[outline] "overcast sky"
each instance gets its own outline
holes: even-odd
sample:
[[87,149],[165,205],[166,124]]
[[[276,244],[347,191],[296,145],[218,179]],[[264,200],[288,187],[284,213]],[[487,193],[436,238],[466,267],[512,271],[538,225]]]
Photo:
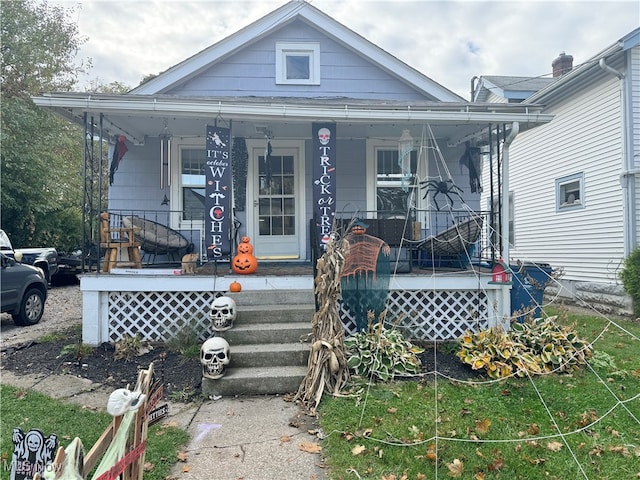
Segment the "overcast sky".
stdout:
[[[360,0],[313,0],[312,4],[344,25],[447,88],[468,100],[471,78],[476,75],[542,76],[551,74],[551,62],[561,51],[572,55],[576,66],[604,49],[640,25],[640,4],[639,0],[621,1],[500,1]],[[93,60],[92,72],[81,80],[80,89],[86,88],[91,80],[99,79],[101,83],[121,82],[131,87],[137,86],[145,75],[159,73],[226,37],[284,4],[287,0],[248,0],[168,1],[109,0],[105,1],[50,1],[76,10],[72,18],[79,26],[80,34],[88,38],[79,55]]]

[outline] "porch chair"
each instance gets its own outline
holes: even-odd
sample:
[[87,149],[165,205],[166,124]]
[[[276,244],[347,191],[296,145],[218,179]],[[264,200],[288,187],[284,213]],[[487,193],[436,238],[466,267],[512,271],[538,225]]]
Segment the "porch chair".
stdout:
[[[101,240],[100,247],[106,249],[103,262],[103,271],[109,273],[113,267],[125,267],[142,268],[142,263],[140,253],[140,242],[137,242],[134,235],[136,227],[121,227],[111,226],[110,213],[104,212],[100,214],[100,236]],[[124,258],[123,251],[126,250],[126,261]]]

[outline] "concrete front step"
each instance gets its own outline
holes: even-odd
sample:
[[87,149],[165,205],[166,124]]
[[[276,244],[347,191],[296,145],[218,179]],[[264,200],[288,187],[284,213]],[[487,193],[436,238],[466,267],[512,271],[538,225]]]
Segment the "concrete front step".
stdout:
[[307,322],[310,326],[316,309],[314,304],[300,304],[296,305],[286,304],[280,305],[259,305],[237,306],[237,316],[234,324],[263,323],[267,321],[270,323]]
[[230,352],[231,360],[231,365],[235,368],[249,368],[259,366],[307,366],[310,348],[310,344],[306,343],[272,343],[270,344],[261,344],[233,345]]
[[[223,378],[215,380],[202,378],[202,392],[205,397],[268,394],[274,394],[293,393],[297,391],[307,372],[307,368],[298,366],[277,366],[273,367],[235,368],[229,368]],[[231,354],[233,359],[233,351]]]
[[254,305],[261,306],[271,305],[275,306],[280,305],[315,305],[315,299],[313,289],[289,290],[244,290],[240,292],[229,292],[225,294],[234,300],[240,311],[242,307]]
[[234,328],[218,334],[230,344],[232,351],[235,345],[258,344],[281,343],[299,343],[303,340],[306,340],[312,330],[310,322],[292,322],[288,323],[261,323],[242,325],[244,324],[234,324]]

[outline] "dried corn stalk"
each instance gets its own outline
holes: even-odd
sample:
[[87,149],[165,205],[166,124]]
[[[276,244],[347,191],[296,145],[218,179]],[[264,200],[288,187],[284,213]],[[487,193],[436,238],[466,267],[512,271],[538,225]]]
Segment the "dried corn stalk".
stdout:
[[344,344],[345,332],[340,316],[338,299],[340,295],[341,285],[340,280],[344,262],[343,248],[347,245],[333,233],[332,240],[328,243],[324,254],[317,262],[317,273],[315,279],[315,291],[318,308],[312,320],[312,343],[308,363],[308,371],[296,394],[295,400],[301,400],[310,414],[315,414],[324,392],[337,396],[350,378],[345,352]]

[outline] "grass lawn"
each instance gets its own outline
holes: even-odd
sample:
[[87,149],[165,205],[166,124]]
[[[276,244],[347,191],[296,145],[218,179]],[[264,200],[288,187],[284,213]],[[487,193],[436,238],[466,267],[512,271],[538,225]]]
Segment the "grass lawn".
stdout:
[[[93,445],[112,420],[108,414],[85,409],[78,405],[58,401],[36,392],[24,390],[5,385],[0,385],[0,453],[2,460],[1,480],[10,479],[11,459],[13,450],[12,433],[14,428],[19,427],[25,433],[31,429],[40,429],[46,437],[53,433],[58,435],[59,446],[65,447],[76,437],[80,438],[87,452]],[[178,450],[188,441],[188,434],[179,428],[167,427],[157,424],[149,428],[145,462],[147,466],[144,475],[145,480],[160,480],[167,477],[172,466],[176,463]]]
[[460,383],[430,376],[421,381],[407,381],[363,386],[355,396],[343,398],[324,398],[320,408],[320,421],[326,437],[322,444],[331,479],[347,479],[422,480],[440,478],[532,480],[539,479],[607,479],[616,480],[640,478],[640,324],[629,321],[617,321],[621,329],[602,317],[575,315],[547,309],[549,315],[559,314],[559,322],[575,324],[580,335],[593,343],[594,356],[589,365],[573,373],[470,383]]

